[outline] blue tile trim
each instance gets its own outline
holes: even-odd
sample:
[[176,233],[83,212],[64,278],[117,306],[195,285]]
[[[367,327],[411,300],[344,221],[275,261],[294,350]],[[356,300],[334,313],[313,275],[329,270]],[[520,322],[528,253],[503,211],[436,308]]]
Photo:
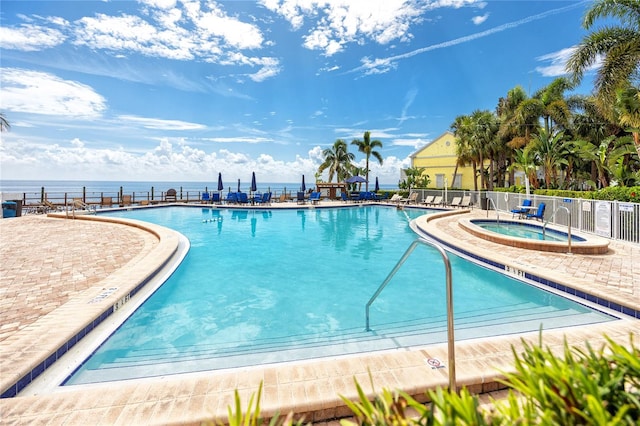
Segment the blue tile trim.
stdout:
[[[535,275],[525,272],[525,278],[540,284],[577,297],[598,305],[632,317],[636,319],[640,319],[640,310],[635,309],[627,306],[623,306],[619,304],[573,288],[569,286],[551,281]],[[506,266],[502,264],[473,253],[471,253],[437,237],[431,234],[421,227],[418,227],[420,231],[426,235],[431,239],[456,252],[465,255],[478,261],[492,266],[500,270],[506,270]]]

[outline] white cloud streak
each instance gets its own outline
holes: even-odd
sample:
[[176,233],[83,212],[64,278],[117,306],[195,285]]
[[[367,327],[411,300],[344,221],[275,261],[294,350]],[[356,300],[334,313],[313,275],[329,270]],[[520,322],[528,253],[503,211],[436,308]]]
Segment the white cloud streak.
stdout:
[[484,31],[455,39],[414,50],[403,54],[382,58],[371,59],[366,57],[361,60],[362,65],[349,71],[349,73],[358,72],[362,72],[366,75],[385,73],[397,67],[397,62],[401,60],[410,58],[433,50],[451,47],[460,44],[468,42],[510,29],[557,14],[582,7],[585,1],[581,1],[561,8],[554,9],[515,21],[500,25]]

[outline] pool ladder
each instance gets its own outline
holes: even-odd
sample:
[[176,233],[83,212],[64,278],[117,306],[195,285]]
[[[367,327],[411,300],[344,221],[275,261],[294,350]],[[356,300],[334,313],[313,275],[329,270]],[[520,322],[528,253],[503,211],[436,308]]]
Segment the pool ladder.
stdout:
[[370,326],[370,307],[382,291],[402,266],[417,246],[419,244],[430,246],[436,249],[442,257],[445,266],[446,274],[446,293],[447,315],[447,333],[448,353],[449,375],[449,389],[457,393],[455,366],[455,351],[454,328],[453,299],[452,276],[450,260],[444,249],[436,243],[422,238],[418,238],[410,244],[408,248],[389,274],[379,287],[375,293],[370,299],[366,305],[366,332],[371,331]]
[[549,222],[554,218],[556,214],[559,210],[563,209],[567,212],[568,218],[568,230],[567,234],[568,238],[568,253],[570,254],[572,253],[571,240],[571,226],[572,222],[571,217],[571,211],[565,206],[558,206],[553,213],[549,219],[545,220],[543,227],[543,239],[546,234],[546,227]]
[[[497,224],[501,223],[500,222],[499,216],[499,212],[497,208],[495,203],[492,198],[487,198],[487,202],[493,205],[493,208],[496,213],[497,219]],[[487,206],[487,218],[489,215],[489,209]]]

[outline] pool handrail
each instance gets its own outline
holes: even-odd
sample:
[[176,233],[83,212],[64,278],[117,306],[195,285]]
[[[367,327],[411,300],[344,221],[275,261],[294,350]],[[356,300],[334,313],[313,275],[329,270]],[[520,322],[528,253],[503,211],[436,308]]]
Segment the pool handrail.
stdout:
[[[488,203],[490,202],[493,206],[495,213],[496,211],[497,222],[499,225],[499,212],[497,208],[495,203],[492,198],[486,198]],[[489,209],[487,205],[487,218],[489,215]]]
[[554,218],[556,214],[560,209],[564,209],[568,215],[568,230],[567,234],[568,238],[568,253],[570,254],[572,253],[571,240],[571,211],[565,206],[558,206],[554,211],[550,217],[544,222],[543,227],[543,238],[545,237],[546,231],[546,227],[549,221],[550,221]]
[[445,266],[446,276],[446,294],[447,316],[447,333],[449,373],[449,389],[457,393],[455,365],[455,350],[454,327],[453,300],[453,290],[451,264],[448,255],[442,246],[432,241],[427,240],[423,238],[418,238],[411,243],[405,252],[371,298],[366,305],[366,327],[365,331],[371,331],[370,326],[370,317],[369,313],[371,305],[416,248],[418,244],[422,244],[430,246],[436,249],[442,257]]

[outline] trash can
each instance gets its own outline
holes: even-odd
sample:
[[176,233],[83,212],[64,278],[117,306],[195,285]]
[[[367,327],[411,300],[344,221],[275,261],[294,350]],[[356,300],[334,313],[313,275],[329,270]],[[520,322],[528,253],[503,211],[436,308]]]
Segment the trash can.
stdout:
[[488,204],[487,197],[485,193],[482,193],[480,196],[480,202],[481,210],[488,210]]
[[12,201],[4,201],[6,202],[2,202],[3,218],[16,217],[17,207],[17,203]]
[[21,217],[22,209],[23,205],[22,204],[22,200],[20,199],[14,199],[12,200],[8,200],[16,203],[16,217]]

